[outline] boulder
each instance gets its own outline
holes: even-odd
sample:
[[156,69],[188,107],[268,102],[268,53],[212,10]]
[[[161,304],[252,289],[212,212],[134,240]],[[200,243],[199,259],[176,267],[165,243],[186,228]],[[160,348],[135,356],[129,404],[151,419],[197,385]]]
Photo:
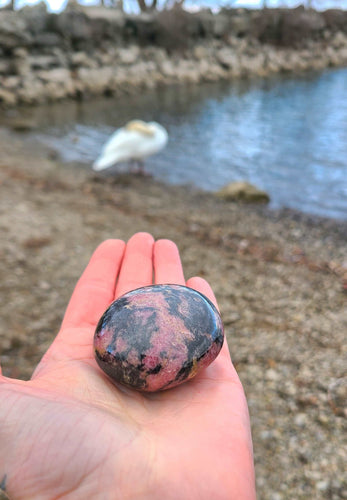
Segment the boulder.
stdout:
[[282,9],[264,9],[256,12],[254,18],[252,19],[251,32],[255,38],[259,40],[262,43],[269,43],[277,45],[281,40],[283,13]]
[[341,31],[347,33],[347,11],[340,9],[329,9],[321,13],[325,21],[327,28],[333,32],[337,31]]
[[45,90],[43,82],[34,77],[29,77],[24,79],[20,87],[17,92],[17,96],[19,101],[23,103],[32,105],[38,103],[45,101]]
[[143,12],[137,15],[135,14],[129,14],[125,16],[121,31],[122,39],[128,43],[131,43],[136,40],[139,45],[144,46],[154,43],[158,43],[158,32],[159,28],[158,24],[158,20],[156,16],[153,12]]
[[18,117],[10,119],[8,124],[11,129],[17,132],[29,132],[34,130],[37,128],[37,124],[34,120]]
[[130,45],[126,48],[120,48],[118,51],[118,58],[121,64],[128,66],[132,65],[138,61],[140,54],[140,48],[136,45]]
[[0,47],[7,49],[11,49],[17,47],[28,46],[31,42],[31,37],[27,31],[27,25],[24,19],[14,11],[0,10]]
[[202,45],[196,45],[193,49],[193,54],[195,59],[198,60],[206,60],[211,57],[211,54],[212,52],[210,48]]
[[21,17],[25,20],[27,27],[29,33],[33,35],[38,35],[43,32],[49,32],[50,28],[49,24],[51,16],[47,11],[47,5],[42,1],[35,5],[27,5],[20,10]]
[[340,31],[336,32],[338,33],[335,33],[330,43],[333,48],[336,49],[347,47],[347,35]]
[[218,62],[223,68],[228,69],[239,66],[239,59],[237,55],[234,50],[228,47],[223,47],[217,51],[215,57]]
[[7,58],[5,59],[0,59],[0,75],[6,75],[10,74],[12,67],[12,63],[11,59]]
[[93,40],[96,41],[100,41],[106,39],[117,41],[121,41],[122,32],[125,22],[125,15],[121,10],[114,7],[112,9],[95,6],[85,6],[83,10],[91,25]]
[[292,46],[301,45],[303,41],[308,39],[311,40],[316,38],[323,33],[326,23],[324,17],[318,12],[311,10],[306,10],[299,7],[298,8],[286,11],[283,16],[281,31],[281,41],[283,45]]
[[180,8],[175,8],[169,11],[164,10],[156,14],[156,28],[152,36],[151,42],[163,48],[169,52],[186,49],[193,46],[195,41],[200,38],[205,36],[205,30],[203,26],[203,22],[199,15],[185,11]]
[[231,20],[231,31],[233,35],[242,38],[248,36],[252,33],[252,18],[248,12],[244,10],[237,10],[232,13]]
[[63,37],[65,41],[74,44],[78,42],[90,42],[92,38],[92,32],[91,21],[82,10],[67,9],[58,15],[52,15],[51,20],[51,30]]
[[32,44],[37,47],[42,48],[47,50],[47,48],[55,47],[63,45],[63,38],[59,35],[55,33],[47,32],[40,32],[42,33],[37,33],[33,38],[33,40]]
[[81,88],[91,94],[101,94],[111,87],[113,79],[115,75],[115,69],[112,67],[106,67],[101,68],[79,68],[76,73],[77,78],[81,84]]
[[38,75],[39,79],[45,82],[64,83],[65,83],[71,79],[71,74],[69,70],[65,68],[54,68],[54,69],[39,71],[37,73],[37,77]]
[[90,55],[87,54],[87,52],[80,51],[69,53],[70,57],[70,65],[74,68],[85,67],[90,68],[88,67],[93,67],[90,63],[91,59]]
[[230,33],[231,27],[231,21],[229,16],[224,14],[224,13],[219,12],[221,13],[216,13],[213,17],[214,22],[213,25],[213,36],[217,38],[222,38]]
[[251,203],[268,203],[270,199],[269,195],[264,191],[245,181],[236,181],[228,184],[215,193],[218,197],[226,201],[239,201]]
[[15,75],[25,76],[30,74],[31,70],[30,64],[28,56],[28,51],[26,48],[18,47],[13,50],[12,65],[12,69]]
[[59,65],[57,59],[54,55],[38,55],[33,55],[28,57],[28,62],[32,70],[45,70],[57,67]]
[[0,88],[0,103],[6,106],[6,105],[11,106],[15,105],[17,103],[17,99],[16,95],[12,92],[4,88]]
[[214,27],[215,23],[214,16],[210,9],[204,9],[200,11],[193,14],[199,21],[198,30],[199,33],[202,38],[210,38],[211,36],[214,31]]

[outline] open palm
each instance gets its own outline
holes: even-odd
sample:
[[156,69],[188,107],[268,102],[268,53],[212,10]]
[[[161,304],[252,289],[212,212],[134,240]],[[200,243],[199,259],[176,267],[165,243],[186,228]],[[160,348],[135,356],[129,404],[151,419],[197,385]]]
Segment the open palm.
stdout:
[[252,448],[248,411],[241,383],[232,365],[226,343],[217,359],[191,381],[168,391],[144,394],[114,385],[95,363],[93,352],[93,335],[98,319],[113,300],[129,290],[146,285],[157,283],[185,284],[204,294],[215,303],[214,295],[207,282],[197,277],[185,282],[178,250],[173,242],[166,240],[155,241],[148,233],[137,233],[126,244],[119,240],[108,240],[97,248],[76,287],[66,312],[60,332],[36,369],[30,381],[21,381],[0,376],[0,485],[12,499],[29,499],[182,500],[232,500],[255,499]]

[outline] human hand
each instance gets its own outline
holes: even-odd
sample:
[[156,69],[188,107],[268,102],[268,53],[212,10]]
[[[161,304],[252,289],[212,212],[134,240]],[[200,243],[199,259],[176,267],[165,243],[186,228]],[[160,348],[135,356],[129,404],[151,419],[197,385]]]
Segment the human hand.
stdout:
[[212,290],[206,281],[200,278],[192,278],[185,283],[178,250],[174,243],[167,240],[154,241],[148,233],[137,233],[126,244],[119,240],[108,240],[97,248],[73,293],[59,333],[36,369],[30,381],[14,380],[0,375],[0,486],[12,499],[47,500],[57,499],[144,500],[255,500],[255,494],[251,436],[247,405],[241,383],[231,362],[226,341],[216,360],[193,379],[171,390],[144,394],[114,385],[95,363],[93,351],[93,335],[99,317],[114,299],[132,289],[151,284],[153,273],[155,283],[169,283],[184,284],[202,293],[216,304]]

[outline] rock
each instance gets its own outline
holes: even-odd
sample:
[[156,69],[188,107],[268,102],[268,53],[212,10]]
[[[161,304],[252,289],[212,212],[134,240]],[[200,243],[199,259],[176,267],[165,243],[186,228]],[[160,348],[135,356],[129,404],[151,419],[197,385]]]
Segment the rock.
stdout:
[[338,51],[339,65],[346,65],[347,63],[347,47],[343,47]]
[[161,47],[171,52],[176,51],[179,49],[187,49],[188,47],[192,47],[196,40],[200,38],[200,36],[207,36],[210,31],[206,32],[205,24],[204,20],[205,12],[201,13],[194,13],[188,12],[180,8],[175,8],[170,11],[164,10],[158,13],[156,17],[157,23],[154,29],[156,44]]
[[334,36],[331,41],[330,43],[332,48],[338,49],[347,46],[347,35],[340,31],[338,31]]
[[321,480],[316,483],[316,489],[322,492],[326,492],[328,489],[330,485],[329,481],[325,480]]
[[72,66],[77,68],[81,66],[88,68],[91,68],[90,64],[91,58],[86,52],[80,51],[76,52],[73,52],[70,57],[70,62]]
[[200,60],[204,60],[208,59],[211,55],[211,51],[206,47],[202,45],[198,45],[194,47],[193,52],[195,59]]
[[29,56],[28,58],[28,62],[30,66],[33,70],[45,70],[53,68],[59,65],[59,61],[57,59],[54,55],[37,55],[33,56]]
[[37,128],[37,125],[34,120],[27,119],[21,118],[14,118],[16,119],[11,119],[9,123],[9,127],[13,130],[19,132],[28,132]]
[[6,106],[12,106],[16,104],[17,102],[17,98],[15,94],[15,93],[12,92],[3,88],[0,88],[0,103],[4,104]]
[[237,67],[239,63],[239,59],[236,53],[230,48],[224,47],[226,48],[221,48],[216,54],[216,58],[219,63],[226,69]]
[[45,32],[40,32],[42,33],[37,33],[33,38],[33,45],[38,47],[42,47],[46,49],[49,47],[53,47],[60,46],[63,44],[63,40],[61,36],[55,33]]
[[101,94],[104,90],[109,88],[115,76],[115,71],[113,67],[108,67],[106,66],[102,68],[82,68],[78,69],[77,74],[78,79],[83,85],[85,89],[89,92],[93,94]]
[[270,368],[266,371],[265,375],[266,379],[270,381],[276,382],[277,381],[281,378],[279,373],[275,370],[271,368]]
[[281,40],[283,44],[292,46],[296,44],[301,44],[304,39],[312,39],[320,33],[322,33],[326,23],[322,15],[316,11],[303,9],[301,6],[296,9],[289,10],[283,14],[283,18],[281,28]]
[[238,37],[244,37],[251,32],[251,25],[252,21],[250,16],[244,11],[240,11],[235,13],[231,16],[231,30],[232,34]]
[[97,326],[94,338],[94,344],[96,361],[105,373],[114,381],[138,390],[150,392],[172,388],[192,378],[215,359],[222,347],[224,336],[220,315],[212,303],[204,296],[190,288],[177,285],[154,285],[137,289],[124,295],[112,303],[101,318]]
[[213,33],[214,37],[218,38],[222,38],[223,37],[229,33],[231,28],[231,23],[230,16],[226,15],[222,12],[219,12],[213,16]]
[[333,380],[330,384],[328,390],[328,400],[331,407],[334,413],[339,416],[347,417],[347,377],[343,377]]
[[92,6],[88,6],[83,8],[83,12],[86,17],[93,22],[101,21],[107,24],[113,23],[112,24],[116,23],[120,26],[124,26],[124,14],[121,10],[114,7],[111,9],[105,9],[104,7]]
[[[136,15],[124,14],[118,8],[84,7],[71,0],[62,14],[48,13],[44,3],[14,12],[0,8],[0,69],[2,93],[1,102],[35,102],[74,95],[134,92],[141,88],[177,83],[195,83],[256,76],[264,77],[271,73],[299,72],[347,65],[347,13],[334,9],[323,13],[301,8],[294,9],[269,9],[253,10],[230,8],[215,13],[208,9],[192,13],[178,7],[158,12],[147,12]],[[71,74],[66,83],[57,75],[62,70],[70,70]],[[8,80],[17,76],[20,84],[9,87]],[[57,70],[48,77],[39,72]],[[87,70],[92,70],[89,81]],[[16,94],[14,101],[11,92]]]
[[39,80],[37,78],[29,77],[24,82],[17,92],[18,98],[21,102],[28,104],[32,104],[46,101],[46,96],[44,84]]
[[49,32],[49,22],[51,15],[47,13],[47,6],[44,1],[42,1],[35,5],[27,5],[21,10],[21,14],[25,20],[28,30],[32,35],[37,35],[43,32]]
[[125,14],[115,7],[105,9],[102,7],[94,7],[90,6],[82,9],[87,18],[91,26],[93,42],[99,42],[106,39],[116,42],[120,41],[122,36],[123,30],[125,23]]
[[119,49],[118,53],[118,57],[121,64],[125,65],[129,65],[133,64],[138,60],[140,52],[140,50],[138,46],[133,45],[127,48],[125,48]]
[[240,181],[236,182],[233,182],[225,186],[215,194],[220,198],[227,201],[240,201],[254,203],[268,203],[270,199],[269,195],[265,191],[261,190],[249,183],[245,181]]
[[277,492],[271,494],[270,500],[283,500],[283,495]]
[[2,75],[6,75],[10,73],[12,66],[11,60],[9,59],[3,59],[1,60],[0,61],[0,74]]
[[239,69],[243,76],[249,76],[253,75],[264,76],[265,72],[264,70],[265,62],[265,57],[263,54],[259,54],[253,57],[246,55],[241,56],[239,60]]
[[31,37],[27,29],[27,25],[24,19],[18,13],[13,11],[0,11],[0,46],[7,49],[12,48],[28,45],[31,41]]
[[339,31],[347,33],[347,11],[339,9],[329,9],[321,13],[325,21],[326,25],[329,30],[335,31]]
[[6,89],[11,90],[15,92],[19,87],[21,83],[21,80],[19,76],[10,76],[6,78],[3,78],[2,81],[2,85],[4,89]]
[[279,9],[264,9],[263,12],[259,11],[256,16],[252,21],[251,31],[255,37],[263,43],[279,43],[281,38],[281,34],[282,14]]
[[305,427],[308,421],[308,419],[305,413],[298,413],[294,418],[294,423],[299,427]]
[[28,50],[25,48],[19,47],[21,48],[18,48],[14,49],[13,53],[12,68],[16,75],[25,76],[31,73],[31,68],[28,56]]
[[176,66],[172,60],[171,62],[170,58],[162,63],[160,69],[162,73],[166,76],[170,78],[172,78],[175,76],[176,72]]
[[174,65],[174,73],[177,81],[181,82],[198,83],[200,79],[199,78],[199,73],[196,66],[192,60],[180,60],[179,63]]
[[214,18],[213,14],[210,9],[204,9],[199,12],[198,15],[199,24],[199,28],[204,37],[208,37],[214,30]]
[[40,71],[39,70],[38,75],[40,79],[46,82],[65,83],[69,81],[71,77],[70,71],[64,68],[56,68],[50,70],[44,71]]
[[80,41],[92,41],[92,34],[91,21],[81,9],[76,9],[68,8],[60,14],[55,16],[52,19],[51,25],[52,30],[60,35],[68,42],[72,43]]

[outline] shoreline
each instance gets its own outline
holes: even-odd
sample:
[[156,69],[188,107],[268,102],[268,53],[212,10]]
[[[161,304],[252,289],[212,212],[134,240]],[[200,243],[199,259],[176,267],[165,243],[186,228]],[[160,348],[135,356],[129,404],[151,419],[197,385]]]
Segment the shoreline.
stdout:
[[[68,163],[63,162],[53,154],[51,148],[34,141],[22,141],[22,134],[15,134],[5,127],[0,127],[0,141],[3,146],[0,162],[5,178],[22,180],[28,186],[42,183],[55,187],[59,190],[66,188],[77,194],[81,189],[81,197],[86,192],[96,190],[102,198],[105,193],[105,203],[114,201],[108,197],[114,186],[116,190],[123,190],[136,193],[137,189],[147,196],[155,195],[159,197],[160,203],[166,205],[164,198],[167,194],[191,205],[195,203],[205,211],[211,210],[224,218],[224,211],[234,214],[239,211],[246,217],[253,217],[269,221],[270,225],[279,223],[283,226],[276,236],[281,239],[291,223],[306,227],[320,235],[322,239],[336,237],[341,245],[346,241],[347,229],[347,219],[341,219],[305,212],[298,209],[283,206],[278,208],[262,203],[252,203],[240,201],[226,201],[218,197],[215,191],[211,191],[189,184],[172,184],[151,176],[134,175],[126,172],[113,173],[108,171],[97,173],[82,164]],[[263,227],[265,236],[269,237],[270,233]],[[261,234],[261,228],[258,228],[255,234]],[[309,252],[315,252],[313,247]]]
[[179,9],[135,16],[122,13],[118,10],[93,7],[70,7],[60,14],[50,14],[40,5],[15,12],[0,10],[0,41],[3,48],[0,57],[0,106],[13,107],[22,104],[31,105],[70,98],[79,100],[102,95],[106,96],[132,94],[142,90],[174,84],[198,84],[204,82],[229,81],[282,74],[305,74],[306,72],[347,66],[347,12],[332,10],[320,13],[302,8],[292,9],[267,9],[259,12],[242,9],[223,9],[218,15],[205,10],[194,14]]
[[[78,169],[87,174],[94,173],[90,168],[95,154],[80,154],[79,144],[81,131],[75,130],[74,125],[83,115],[82,123],[92,127],[97,113],[106,113],[106,119],[105,123],[110,129],[113,124],[107,114],[111,104],[117,106],[118,117],[124,113],[124,108],[128,112],[131,105],[131,99],[122,101],[116,98],[108,97],[96,97],[89,101],[80,103],[72,99],[68,101],[32,106],[22,106],[16,109],[5,109],[0,122],[0,127],[8,130],[8,134],[19,141],[32,142],[46,155],[66,169]],[[274,188],[268,187],[270,201],[266,206],[269,211],[276,213],[284,213],[293,212],[294,216],[300,213],[307,218],[316,218],[320,220],[331,220],[343,225],[347,221],[344,211],[333,213],[333,208],[329,210],[329,205],[318,204],[315,211],[305,210],[298,203],[294,206],[290,206],[290,200],[287,204],[277,197]],[[329,70],[333,73],[346,70],[329,69],[319,73],[313,72],[298,79],[293,75],[287,77],[279,76],[234,84],[237,93],[248,92],[258,88],[260,84],[268,90],[282,82],[304,82],[329,75]],[[154,180],[165,184],[190,189],[195,189],[218,196],[219,191],[227,185],[233,183],[233,178],[225,178],[224,183],[214,184],[212,188],[209,183],[194,185],[194,179],[182,183],[182,179],[172,178],[166,178],[168,171],[164,169],[163,175],[159,164],[154,163],[152,170]],[[230,88],[229,84],[218,82],[197,87],[203,89],[202,96],[207,96],[211,99]],[[148,91],[141,96],[145,101],[151,97],[150,104],[161,100],[167,104],[169,98],[167,94],[171,87],[165,89]],[[127,171],[126,164],[121,164],[119,169],[113,168],[98,175],[111,178]],[[186,87],[184,92],[179,95],[180,102],[191,102],[195,87]],[[44,135],[52,122],[55,131],[53,135]],[[66,143],[61,141],[60,130],[65,130],[62,136],[70,137]],[[179,87],[174,86],[173,90],[175,99]],[[65,154],[69,149],[71,154]],[[94,151],[90,142],[89,147]],[[243,181],[241,176],[237,180]],[[256,188],[263,185],[260,183]],[[272,192],[275,199],[272,199]]]

